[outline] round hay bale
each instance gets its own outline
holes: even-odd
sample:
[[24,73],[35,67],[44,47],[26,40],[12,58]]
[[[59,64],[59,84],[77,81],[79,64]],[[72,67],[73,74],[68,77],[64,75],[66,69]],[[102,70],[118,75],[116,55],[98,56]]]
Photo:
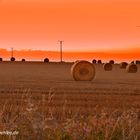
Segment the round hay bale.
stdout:
[[112,69],[112,64],[110,63],[105,63],[103,66],[104,70],[107,71],[111,71]]
[[132,63],[128,65],[127,65],[126,69],[128,73],[136,73],[138,69],[137,65]]
[[89,81],[93,80],[93,79],[95,76],[95,68],[93,64],[87,61],[83,60],[81,61],[77,61],[72,65],[71,69],[71,73],[75,81]]
[[3,61],[2,57],[1,59],[0,57],[0,62]]
[[109,62],[110,64],[114,64],[115,63],[114,60],[110,60]]
[[12,61],[15,61],[15,58],[13,57],[12,56],[10,60]]
[[140,60],[136,60],[135,63],[136,64],[140,65],[138,64],[140,64]]
[[46,58],[45,57],[44,62],[49,62],[49,60],[50,59]]
[[93,64],[96,64],[97,61],[94,59],[92,61]]
[[77,60],[73,63],[76,63],[80,61],[81,60]]
[[25,59],[20,60],[23,62],[25,62]]
[[126,69],[126,66],[129,64],[127,62],[124,62],[120,63],[120,68],[122,69]]
[[98,64],[102,64],[102,61],[100,60],[98,60]]

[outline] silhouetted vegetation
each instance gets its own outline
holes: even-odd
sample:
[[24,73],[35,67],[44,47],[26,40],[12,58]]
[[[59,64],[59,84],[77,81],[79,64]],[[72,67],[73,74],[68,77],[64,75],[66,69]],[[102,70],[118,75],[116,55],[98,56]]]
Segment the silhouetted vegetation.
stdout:
[[92,61],[92,63],[96,64],[94,63],[98,62],[94,59]]
[[114,60],[110,60],[109,62],[110,64],[114,64],[115,63]]
[[102,60],[98,60],[98,64],[102,64]]
[[25,62],[25,59],[20,60],[23,62]]
[[44,62],[49,62],[49,60],[50,59],[46,58],[45,57]]
[[15,58],[13,57],[12,56],[10,60],[12,61],[15,61]]
[[1,59],[0,57],[0,61],[3,61],[2,57]]

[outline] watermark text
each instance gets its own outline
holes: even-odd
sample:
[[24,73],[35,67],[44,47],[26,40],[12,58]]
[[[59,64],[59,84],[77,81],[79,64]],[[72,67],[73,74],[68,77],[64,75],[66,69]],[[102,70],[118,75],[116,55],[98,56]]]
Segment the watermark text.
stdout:
[[20,133],[17,131],[12,131],[14,132],[10,131],[0,131],[0,135],[8,135],[13,136],[14,135],[18,135]]

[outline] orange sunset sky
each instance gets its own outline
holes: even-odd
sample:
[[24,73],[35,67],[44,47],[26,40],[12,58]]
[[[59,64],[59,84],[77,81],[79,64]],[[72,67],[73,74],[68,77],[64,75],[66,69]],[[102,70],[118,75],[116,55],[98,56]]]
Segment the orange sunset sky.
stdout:
[[64,59],[68,60],[77,59],[90,59],[94,58],[107,60],[111,59],[120,60],[127,60],[140,59],[140,0],[0,0],[0,57],[7,59],[10,57],[10,50],[12,46],[15,51],[14,53],[15,57],[19,58],[23,57],[32,60],[37,59],[39,60],[48,57],[53,60],[59,59],[59,44],[58,40],[64,40],[64,44],[63,48],[64,54]]

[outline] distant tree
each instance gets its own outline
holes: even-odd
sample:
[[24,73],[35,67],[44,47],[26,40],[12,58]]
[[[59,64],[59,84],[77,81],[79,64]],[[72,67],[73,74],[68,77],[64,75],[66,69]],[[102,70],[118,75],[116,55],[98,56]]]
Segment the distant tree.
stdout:
[[102,64],[102,61],[100,60],[98,60],[98,64]]
[[96,63],[97,62],[94,58],[92,61],[92,63]]
[[13,57],[12,56],[10,60],[12,61],[15,61],[15,58]]
[[2,57],[1,59],[0,57],[0,61],[3,61]]
[[25,62],[25,59],[20,60],[23,62]]
[[110,64],[114,64],[115,63],[114,60],[110,60],[109,62]]
[[50,59],[46,58],[45,57],[44,62],[49,62],[49,60]]

